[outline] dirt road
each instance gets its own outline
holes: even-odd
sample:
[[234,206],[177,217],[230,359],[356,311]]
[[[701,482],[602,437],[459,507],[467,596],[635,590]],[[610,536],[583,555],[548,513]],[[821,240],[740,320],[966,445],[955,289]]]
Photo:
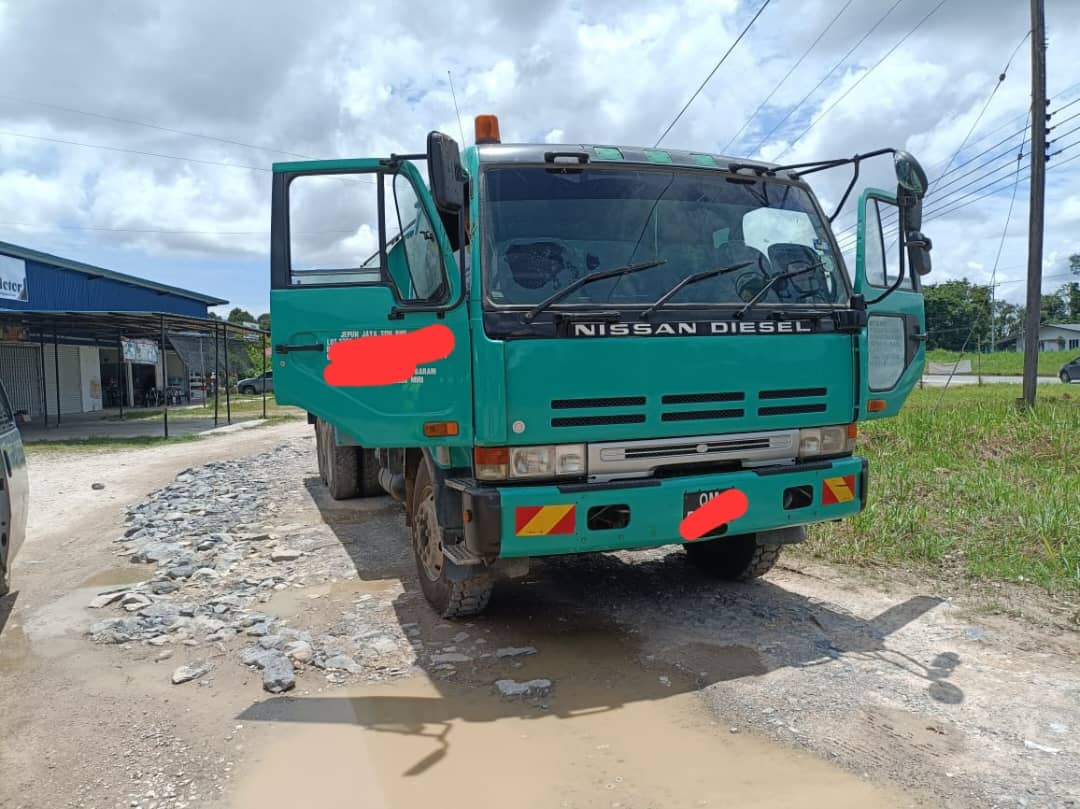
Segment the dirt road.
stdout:
[[[1073,632],[984,614],[967,598],[945,598],[929,585],[882,581],[806,562],[788,563],[755,585],[720,585],[689,568],[680,550],[558,559],[535,566],[527,579],[500,584],[489,614],[462,624],[438,621],[420,597],[400,508],[385,498],[334,504],[318,484],[309,426],[292,424],[159,449],[96,455],[39,456],[30,460],[35,513],[16,571],[17,594],[0,602],[0,717],[0,805],[7,807],[293,807],[298,806],[609,807],[1080,806],[1080,643]],[[263,686],[291,691],[274,697]]]

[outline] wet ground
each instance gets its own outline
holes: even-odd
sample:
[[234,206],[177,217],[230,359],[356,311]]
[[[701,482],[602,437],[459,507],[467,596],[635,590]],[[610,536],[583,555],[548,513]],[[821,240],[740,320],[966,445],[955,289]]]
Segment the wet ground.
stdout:
[[[193,463],[189,450],[176,446],[154,456],[120,457],[93,469],[108,479],[108,489],[91,494],[76,465],[50,462],[31,469],[33,483],[57,504],[20,557],[17,595],[0,600],[0,677],[11,687],[0,693],[0,805],[7,807],[260,807],[333,806],[562,807],[1076,806],[1080,800],[1080,671],[1075,633],[978,612],[958,596],[897,576],[872,580],[842,570],[790,559],[762,582],[736,587],[696,573],[678,550],[548,560],[522,580],[500,583],[488,614],[463,623],[435,619],[420,595],[400,508],[386,498],[335,504],[314,477],[314,456],[298,452],[268,493],[267,525],[305,525],[318,540],[285,587],[258,608],[298,630],[355,632],[355,621],[380,621],[400,644],[342,684],[339,674],[299,666],[296,689],[279,697],[264,693],[259,675],[237,662],[244,641],[94,646],[81,634],[101,613],[85,607],[96,594],[144,580],[153,570],[116,557],[122,504],[137,501]],[[242,457],[277,442],[311,444],[305,424],[221,438],[216,457]],[[181,686],[169,682],[176,665],[209,660],[210,674]],[[506,697],[495,683],[543,681],[523,696]]]

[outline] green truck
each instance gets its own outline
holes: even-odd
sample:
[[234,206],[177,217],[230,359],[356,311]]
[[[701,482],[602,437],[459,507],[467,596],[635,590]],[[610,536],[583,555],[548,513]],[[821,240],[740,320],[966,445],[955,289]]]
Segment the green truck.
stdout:
[[[442,617],[473,615],[486,608],[495,579],[523,575],[531,557],[683,545],[691,561],[723,578],[746,581],[769,570],[784,545],[804,540],[807,525],[851,516],[866,507],[868,462],[855,453],[858,421],[895,416],[923,372],[926,336],[920,277],[930,271],[930,241],[920,232],[926,175],[908,153],[889,148],[840,160],[780,166],[705,153],[618,146],[501,143],[494,115],[476,118],[476,145],[463,150],[446,134],[431,132],[425,154],[275,164],[273,173],[271,291],[273,357],[277,400],[306,409],[316,432],[319,472],[334,499],[387,493],[404,505],[423,593]],[[892,156],[896,191],[868,190],[860,194],[854,268],[845,265],[828,215],[805,180],[813,172],[851,166],[851,180],[835,211],[849,198],[863,162]],[[692,537],[681,532],[688,517],[719,494],[736,488],[745,496],[745,511]],[[329,375],[336,354],[352,358],[345,377]]]

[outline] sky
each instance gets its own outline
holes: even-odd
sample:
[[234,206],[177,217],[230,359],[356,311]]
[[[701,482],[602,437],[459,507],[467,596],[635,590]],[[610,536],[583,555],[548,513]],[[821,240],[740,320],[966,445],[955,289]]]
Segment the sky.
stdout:
[[[135,4],[121,0],[0,0],[0,235],[2,240],[221,297],[257,315],[269,309],[270,165],[287,159],[376,156],[423,151],[427,132],[435,128],[471,143],[472,119],[483,112],[499,115],[503,141],[653,145],[764,0],[465,0],[454,4],[400,0],[392,3],[171,0]],[[915,29],[942,0],[773,0],[665,138],[662,146],[790,162],[837,157],[888,146],[907,149],[923,163],[932,182],[923,229],[934,241],[932,282],[964,277],[987,284],[997,261],[998,296],[1022,302],[1027,249],[1028,187],[1022,175],[1002,242],[1030,97],[1031,48],[1025,41],[1001,82],[999,76],[1031,25],[1024,0],[947,0]],[[1080,153],[1079,102],[1056,115],[1048,174],[1043,289],[1053,291],[1068,279],[1067,256],[1080,248],[1080,161],[1063,162]],[[1050,110],[1080,98],[1080,2],[1046,0]],[[847,175],[830,171],[810,178],[826,210],[838,203]],[[882,157],[863,168],[860,185],[895,186],[891,162]],[[849,201],[835,223],[842,241],[855,213]],[[933,181],[951,165],[955,169],[941,181],[936,219]],[[463,123],[460,129],[447,79],[451,72]],[[780,81],[820,35],[818,42],[786,80]]]

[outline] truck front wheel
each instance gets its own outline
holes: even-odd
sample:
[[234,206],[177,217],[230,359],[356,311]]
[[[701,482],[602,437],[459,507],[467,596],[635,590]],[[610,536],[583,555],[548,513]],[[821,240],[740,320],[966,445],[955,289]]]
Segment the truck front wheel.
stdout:
[[733,581],[746,581],[763,576],[777,563],[783,546],[779,544],[758,544],[755,534],[688,543],[683,546],[691,563],[703,570],[722,579]]
[[448,576],[450,563],[443,554],[442,533],[438,521],[433,488],[426,462],[420,461],[413,490],[412,511],[412,535],[414,552],[421,589],[426,599],[442,618],[466,617],[478,614],[486,608],[490,598],[493,582],[489,572],[478,566],[465,567],[463,580],[455,580]]

